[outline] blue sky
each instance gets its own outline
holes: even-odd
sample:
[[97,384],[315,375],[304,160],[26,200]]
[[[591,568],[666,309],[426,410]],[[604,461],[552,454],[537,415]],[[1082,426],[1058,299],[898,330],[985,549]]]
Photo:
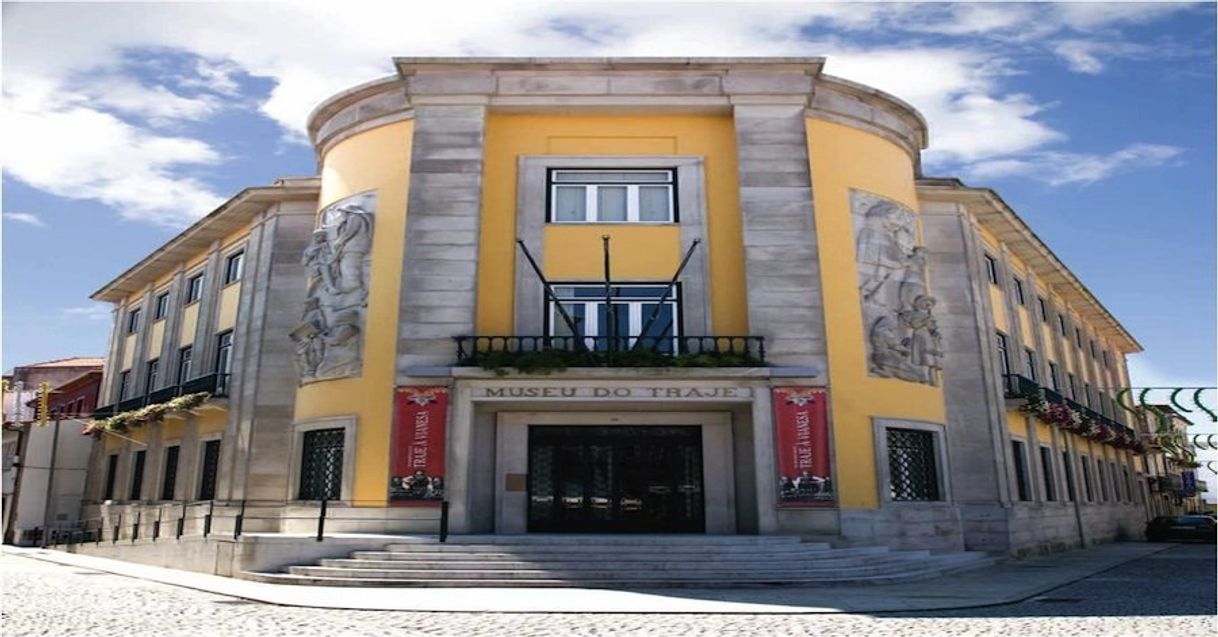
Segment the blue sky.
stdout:
[[104,353],[110,323],[107,309],[87,299],[92,291],[242,187],[315,172],[313,153],[303,140],[304,119],[316,103],[344,87],[392,73],[392,55],[827,55],[826,72],[877,86],[913,103],[930,120],[931,146],[925,156],[925,174],[959,176],[971,184],[994,187],[1147,348],[1132,363],[1137,384],[1215,384],[1215,20],[1213,4],[826,4],[478,4],[454,2],[437,11],[357,4],[4,4],[3,367],[65,356]]

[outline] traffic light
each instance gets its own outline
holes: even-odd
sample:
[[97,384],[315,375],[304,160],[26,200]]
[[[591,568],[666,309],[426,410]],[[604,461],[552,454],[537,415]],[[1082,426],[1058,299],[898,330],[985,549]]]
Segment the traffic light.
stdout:
[[38,389],[38,425],[43,426],[47,425],[49,416],[49,410],[50,384],[47,382],[40,382]]

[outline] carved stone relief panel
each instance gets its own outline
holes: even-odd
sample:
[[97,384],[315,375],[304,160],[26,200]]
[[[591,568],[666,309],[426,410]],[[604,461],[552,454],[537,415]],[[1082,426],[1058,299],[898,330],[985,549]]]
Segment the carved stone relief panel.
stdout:
[[856,258],[869,371],[870,375],[936,385],[943,355],[940,336],[933,312],[936,300],[927,289],[927,259],[925,247],[918,245],[917,218],[913,210],[895,201],[862,191],[851,190],[851,210],[856,243]]
[[306,299],[301,323],[289,334],[295,344],[296,362],[302,385],[310,382],[357,376],[361,374],[376,196],[376,192],[366,192],[342,199],[324,208],[318,216],[318,225],[303,253],[302,262],[306,269]]

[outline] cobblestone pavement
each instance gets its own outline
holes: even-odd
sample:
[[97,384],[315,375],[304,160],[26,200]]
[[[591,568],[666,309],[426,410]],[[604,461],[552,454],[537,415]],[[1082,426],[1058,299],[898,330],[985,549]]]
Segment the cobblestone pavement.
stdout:
[[874,615],[513,614],[344,611],[274,606],[11,555],[0,556],[4,594],[0,630],[5,635],[105,636],[162,635],[436,635],[451,636],[492,635],[510,637],[561,635],[724,635],[729,636],[808,635],[1021,635],[1145,635],[1178,637],[1215,634],[1215,558],[1213,546],[1183,545],[1120,566],[1022,603],[998,607],[946,612]]

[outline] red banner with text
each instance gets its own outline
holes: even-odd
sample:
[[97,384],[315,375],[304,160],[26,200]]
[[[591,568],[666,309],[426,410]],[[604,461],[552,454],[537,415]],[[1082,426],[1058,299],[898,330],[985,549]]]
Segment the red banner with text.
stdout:
[[389,495],[390,504],[400,506],[438,506],[444,497],[446,419],[449,393],[447,387],[415,386],[396,388],[392,462]]
[[783,508],[834,506],[836,499],[836,491],[832,477],[827,419],[828,395],[824,388],[802,387],[781,387],[772,390],[779,476],[779,490],[778,507]]

